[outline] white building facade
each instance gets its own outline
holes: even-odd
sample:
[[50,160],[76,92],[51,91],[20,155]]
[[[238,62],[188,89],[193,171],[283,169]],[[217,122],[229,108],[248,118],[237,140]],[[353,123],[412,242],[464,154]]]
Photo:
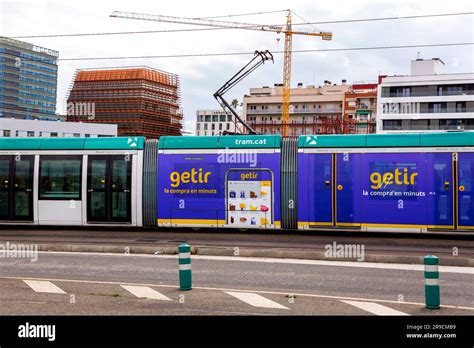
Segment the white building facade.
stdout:
[[232,119],[232,117],[228,115],[222,110],[197,110],[196,115],[196,129],[195,136],[208,136],[221,135],[224,131],[231,132],[235,132],[235,124]]
[[376,133],[394,133],[442,131],[474,131],[474,73],[442,74],[444,63],[438,57],[428,60],[419,59],[412,61],[411,76],[390,76],[384,77],[378,87]]
[[54,121],[29,120],[5,118],[0,118],[0,137],[117,137],[117,125],[72,122]]

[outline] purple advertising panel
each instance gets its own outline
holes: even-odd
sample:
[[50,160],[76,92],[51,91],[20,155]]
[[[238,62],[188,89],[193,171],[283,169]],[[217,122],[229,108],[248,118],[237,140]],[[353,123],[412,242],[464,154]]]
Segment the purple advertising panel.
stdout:
[[280,197],[279,193],[280,183],[280,153],[260,153],[254,151],[254,160],[248,161],[227,161],[218,153],[189,154],[183,153],[167,153],[159,155],[158,166],[158,225],[209,226],[248,228],[274,228],[280,226]]
[[427,189],[426,154],[406,153],[370,153],[362,155],[361,168],[361,191],[362,221],[366,224],[386,225],[388,227],[426,227],[427,223]]
[[[451,152],[417,153],[372,153],[298,153],[298,216],[299,228],[332,226],[350,227],[357,228],[362,227],[409,228],[413,229],[474,230],[474,200],[473,196],[474,168],[474,155],[470,153],[458,153],[456,158]],[[453,164],[457,157],[457,177],[454,175],[456,168]]]

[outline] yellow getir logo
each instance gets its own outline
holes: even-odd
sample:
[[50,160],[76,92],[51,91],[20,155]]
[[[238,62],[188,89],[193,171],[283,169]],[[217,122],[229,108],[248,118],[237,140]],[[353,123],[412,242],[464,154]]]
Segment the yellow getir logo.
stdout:
[[240,180],[244,181],[247,180],[257,179],[258,177],[258,173],[256,172],[249,172],[245,173],[241,173],[240,176]]
[[172,172],[170,175],[171,187],[175,188],[180,186],[181,183],[208,183],[208,179],[212,172],[203,172],[202,168],[197,169],[193,168],[192,167],[191,171],[185,171],[181,173],[176,171]]
[[370,182],[372,183],[371,188],[374,189],[379,189],[383,186],[389,186],[394,184],[397,185],[415,185],[415,179],[418,175],[418,172],[409,173],[408,169],[406,168],[402,170],[397,168],[394,172],[386,172],[382,174],[378,172],[374,172],[370,174]]

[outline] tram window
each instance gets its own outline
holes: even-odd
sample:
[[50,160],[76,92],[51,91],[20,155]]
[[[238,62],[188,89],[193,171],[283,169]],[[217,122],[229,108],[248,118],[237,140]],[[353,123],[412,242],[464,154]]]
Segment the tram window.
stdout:
[[40,182],[39,199],[46,200],[65,200],[72,199],[81,200],[81,170],[82,156],[41,156],[40,165]]

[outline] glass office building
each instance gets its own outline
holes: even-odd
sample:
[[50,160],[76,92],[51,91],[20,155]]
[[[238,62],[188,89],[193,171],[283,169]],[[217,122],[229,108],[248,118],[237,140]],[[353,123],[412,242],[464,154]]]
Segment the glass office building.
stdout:
[[0,37],[0,117],[22,119],[57,120],[56,112],[57,79],[58,65],[57,67],[58,52],[53,50],[41,47],[28,43],[4,37]]

